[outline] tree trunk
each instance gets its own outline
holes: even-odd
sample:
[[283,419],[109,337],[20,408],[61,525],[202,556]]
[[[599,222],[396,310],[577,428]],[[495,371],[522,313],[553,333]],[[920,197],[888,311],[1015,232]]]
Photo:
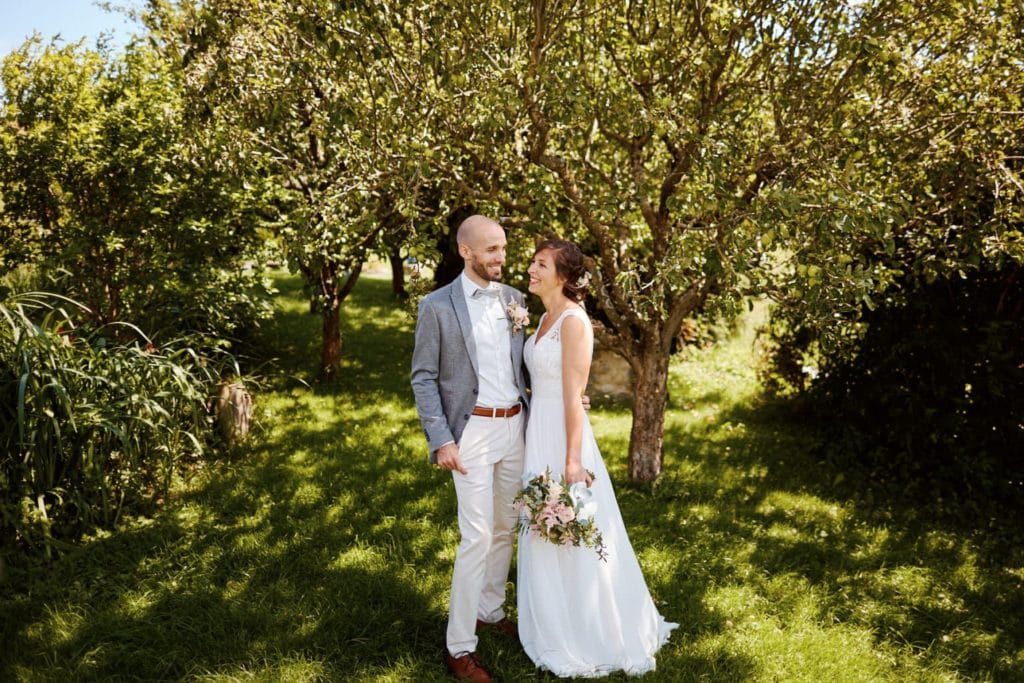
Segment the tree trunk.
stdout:
[[342,303],[352,291],[361,274],[362,260],[358,259],[347,264],[348,270],[336,263],[329,263],[322,266],[320,272],[320,290],[323,295],[320,308],[322,317],[322,346],[320,372],[320,379],[324,382],[332,382],[338,377],[340,370],[342,343],[340,324],[340,312]]
[[403,262],[400,246],[395,246],[390,249],[389,256],[392,278],[392,286],[393,294],[402,299],[408,298],[408,294],[405,288],[405,278]]
[[322,305],[322,348],[320,370],[320,379],[325,382],[332,382],[337,378],[340,370],[341,352],[340,309],[341,300],[335,295]]
[[639,483],[651,483],[661,474],[663,463],[663,433],[668,394],[667,383],[669,356],[654,345],[654,348],[645,348],[633,366],[634,371],[633,394],[633,418],[629,449],[629,466],[630,480]]
[[340,308],[343,297],[339,295],[339,286],[338,279],[341,274],[338,263],[329,261],[320,265],[318,276],[319,310],[322,320],[322,339],[319,377],[322,382],[331,382],[337,378],[340,370],[341,348]]

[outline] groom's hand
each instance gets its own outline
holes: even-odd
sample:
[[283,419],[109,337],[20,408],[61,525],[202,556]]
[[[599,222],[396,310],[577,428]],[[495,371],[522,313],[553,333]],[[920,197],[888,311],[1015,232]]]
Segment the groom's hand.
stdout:
[[457,471],[464,475],[468,473],[462,465],[458,447],[455,443],[449,443],[439,448],[436,455],[436,459],[438,466],[444,469],[449,470]]
[[581,399],[582,405],[585,411],[589,411],[591,407],[591,403],[588,395],[584,394]]

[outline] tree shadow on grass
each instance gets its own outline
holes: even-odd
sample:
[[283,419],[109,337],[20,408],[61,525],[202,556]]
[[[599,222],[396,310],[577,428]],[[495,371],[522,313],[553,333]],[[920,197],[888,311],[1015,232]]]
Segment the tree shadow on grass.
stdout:
[[[253,443],[201,476],[158,516],[158,523],[128,528],[85,545],[52,569],[57,576],[74,576],[84,595],[69,594],[59,578],[47,584],[46,591],[20,601],[4,629],[11,665],[60,679],[173,678],[217,671],[263,670],[273,662],[295,661],[299,677],[337,679],[356,671],[424,658],[440,676],[440,642],[444,621],[444,595],[450,563],[454,497],[443,490],[451,482],[425,466],[425,454],[414,411],[395,421],[394,406],[412,401],[407,379],[412,327],[402,322],[385,284],[367,280],[354,292],[343,384],[358,388],[322,387],[298,391]],[[318,355],[318,320],[292,298],[291,306],[261,332],[282,371],[313,373]],[[339,409],[311,418],[310,406],[318,401]],[[278,278],[279,286],[302,290],[296,278]],[[78,622],[60,613],[65,609],[84,617]],[[39,614],[51,609],[54,619]]]
[[[208,585],[161,596],[144,612],[127,616],[117,607],[92,611],[87,627],[56,651],[62,661],[81,660],[75,677],[106,679],[130,675],[145,679],[180,678],[207,672],[229,673],[262,668],[266,662],[296,659],[319,663],[331,679],[372,661],[386,662],[394,648],[383,637],[399,628],[405,638],[416,634],[429,615],[416,588],[395,578],[389,571],[353,567],[333,568],[318,567],[317,582],[292,579],[300,552],[310,549],[295,544],[275,562],[262,562],[257,569],[244,571],[245,586],[238,590],[231,581],[222,586]],[[411,619],[405,610],[421,616]]]
[[665,512],[654,526],[653,537],[678,535],[681,559],[696,582],[706,585],[733,582],[754,587],[773,605],[781,623],[812,591],[821,622],[869,629],[877,641],[908,650],[968,678],[1022,679],[1020,654],[1024,645],[1024,599],[1019,578],[1006,570],[1005,554],[954,523],[926,514],[918,501],[883,497],[880,491],[871,505],[850,494],[877,488],[857,471],[839,471],[821,459],[821,436],[795,432],[793,415],[772,405],[735,405],[718,412],[713,423],[671,421],[665,433],[667,474],[651,489],[638,489],[630,494],[651,499],[647,506],[632,500],[628,506],[634,510],[661,504]]
[[[347,677],[352,671],[425,656],[437,667],[444,614],[435,598],[424,591],[421,575],[446,573],[444,540],[436,535],[422,538],[399,518],[404,504],[435,495],[433,477],[420,477],[400,488],[373,485],[373,478],[364,471],[345,472],[345,461],[313,458],[310,464],[295,463],[281,444],[268,439],[243,466],[229,467],[179,498],[175,505],[180,516],[191,518],[185,528],[174,523],[124,531],[81,548],[78,577],[90,598],[83,602],[67,596],[84,619],[59,641],[51,634],[20,637],[35,641],[33,650],[48,652],[44,667],[57,678],[92,679],[135,677],[148,680],[188,677],[206,672],[242,672],[289,660],[315,665],[329,681]],[[354,459],[359,448],[338,454]],[[27,654],[18,664],[32,667]],[[70,571],[67,561],[58,570]]]
[[[375,432],[394,409],[353,397],[338,402],[347,408],[346,418],[330,429],[299,422],[290,423],[262,447],[268,457],[267,475],[261,475],[260,468],[247,468],[245,476],[256,478],[239,485],[210,486],[202,495],[220,501],[219,508],[235,516],[221,520],[225,526],[235,527],[257,512],[248,492],[265,491],[276,501],[295,501],[297,490],[314,482],[330,495],[351,498],[340,517],[292,502],[290,506],[277,505],[269,515],[268,543],[281,542],[305,527],[298,519],[316,517],[311,526],[319,541],[332,548],[353,548],[379,555],[392,567],[406,567],[404,575],[431,576],[429,603],[433,616],[428,622],[406,619],[394,628],[396,644],[381,647],[382,657],[365,659],[354,676],[396,675],[422,678],[428,671],[443,678],[444,671],[438,667],[446,620],[446,598],[457,539],[455,495],[450,475],[426,466],[424,443],[410,406],[402,431]],[[751,677],[754,663],[721,647],[698,656],[687,648],[695,634],[722,630],[722,620],[706,613],[702,601],[703,585],[691,580],[672,592],[656,577],[651,580],[652,591],[671,609],[666,616],[683,624],[659,658],[659,671],[649,675],[650,680],[732,680],[742,680]],[[489,634],[482,634],[481,653],[494,672],[506,680],[526,680],[545,676],[534,669],[519,646]],[[270,455],[287,451],[288,444],[301,443],[306,451],[318,453],[314,479],[281,476],[276,468],[288,467],[282,460],[272,465]],[[514,606],[514,586],[510,586],[509,604]],[[627,680],[624,675],[611,680]]]
[[[151,549],[173,543],[183,535],[183,529],[174,517],[165,516],[127,531],[102,536],[68,552],[53,566],[42,565],[30,558],[19,558],[12,568],[11,580],[0,594],[0,631],[4,645],[0,650],[0,681],[22,680],[24,671],[33,671],[33,676],[58,680],[71,680],[69,662],[74,667],[88,652],[87,648],[69,646],[74,635],[94,613],[116,609],[124,592],[135,588],[135,577],[144,572]],[[46,675],[33,668],[45,665]],[[82,595],[89,596],[83,605]]]

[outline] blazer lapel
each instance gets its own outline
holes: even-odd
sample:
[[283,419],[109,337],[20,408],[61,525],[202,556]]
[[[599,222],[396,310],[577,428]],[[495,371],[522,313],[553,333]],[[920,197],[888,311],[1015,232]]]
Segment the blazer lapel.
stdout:
[[[522,342],[525,338],[526,328],[520,329],[518,333],[513,331],[512,321],[508,319],[508,331],[510,342],[510,360],[512,364],[513,374],[513,378],[518,388],[520,383],[518,370],[521,366],[523,353],[523,344]],[[508,302],[518,302],[514,294],[515,290],[508,286],[503,286],[502,306],[507,310]],[[517,334],[522,335],[517,339]]]
[[450,295],[451,301],[461,328],[471,364],[475,373],[479,375],[476,347],[472,329],[472,321],[469,312],[460,276],[451,284]]

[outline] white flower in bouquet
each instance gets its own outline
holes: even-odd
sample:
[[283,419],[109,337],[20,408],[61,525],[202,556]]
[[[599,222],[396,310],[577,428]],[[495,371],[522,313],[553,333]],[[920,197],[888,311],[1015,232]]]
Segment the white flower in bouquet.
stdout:
[[595,516],[597,511],[597,503],[593,499],[594,495],[592,489],[587,486],[585,482],[578,482],[570,486],[569,494],[576,512],[576,518],[584,521],[593,522]]

